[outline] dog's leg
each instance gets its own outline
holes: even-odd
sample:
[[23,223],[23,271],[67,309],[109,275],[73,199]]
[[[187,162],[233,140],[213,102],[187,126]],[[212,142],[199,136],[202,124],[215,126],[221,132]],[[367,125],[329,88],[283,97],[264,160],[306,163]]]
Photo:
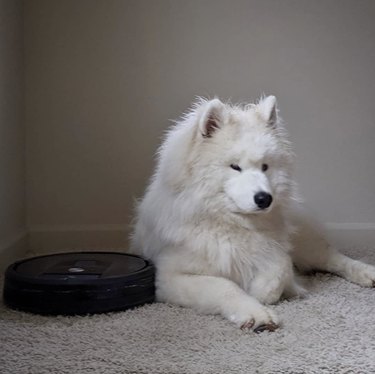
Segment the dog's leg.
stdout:
[[297,268],[303,271],[319,270],[334,273],[352,282],[365,287],[375,287],[375,267],[350,258],[341,253],[331,246],[319,235],[311,229],[304,227],[300,234],[295,238],[294,249],[292,253],[292,259]]
[[291,298],[303,298],[307,296],[308,295],[308,291],[300,283],[299,279],[295,276],[291,281],[292,282],[288,283],[283,292],[283,296],[288,299]]
[[243,329],[254,329],[255,332],[260,332],[265,330],[274,331],[278,326],[279,320],[272,310],[264,306],[253,297],[248,294],[233,282],[225,278],[202,275],[178,274],[172,272],[162,273],[158,273],[156,285],[158,301],[170,303],[193,308],[205,313],[212,314],[220,314]]
[[371,265],[350,258],[340,253],[336,250],[330,247],[329,246],[328,251],[327,260],[322,269],[337,274],[350,281],[358,284],[365,287],[375,287],[375,267]]
[[282,295],[288,298],[295,297],[301,297],[305,296],[307,292],[298,282],[294,273],[292,261],[288,253],[281,252],[274,252],[273,261],[267,260],[269,261],[263,263],[261,269],[256,272],[248,287],[245,287],[245,290],[263,304],[272,304],[277,302]]
[[256,299],[265,304],[273,304],[279,301],[280,297],[282,296],[289,299],[295,297],[302,298],[307,295],[307,290],[298,282],[297,278],[293,277],[286,282],[281,282],[276,278],[272,278],[268,276],[258,277],[252,282],[249,292],[249,294],[255,297]]

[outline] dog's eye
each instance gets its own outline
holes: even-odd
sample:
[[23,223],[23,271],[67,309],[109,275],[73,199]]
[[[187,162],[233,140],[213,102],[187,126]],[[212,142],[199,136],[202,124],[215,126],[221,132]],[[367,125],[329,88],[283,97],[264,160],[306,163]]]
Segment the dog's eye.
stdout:
[[263,172],[267,171],[269,167],[268,164],[262,164],[262,170]]
[[240,166],[236,164],[231,164],[230,167],[235,170],[241,172],[242,170]]

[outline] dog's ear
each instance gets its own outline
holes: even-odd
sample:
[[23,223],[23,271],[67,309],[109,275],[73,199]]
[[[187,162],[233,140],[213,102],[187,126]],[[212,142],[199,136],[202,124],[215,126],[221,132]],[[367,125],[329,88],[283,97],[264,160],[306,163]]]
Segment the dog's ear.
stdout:
[[203,105],[201,114],[199,120],[199,129],[203,137],[208,138],[212,137],[213,133],[223,125],[224,121],[225,105],[217,98],[214,99],[207,102]]
[[268,96],[266,97],[261,99],[257,105],[256,104],[256,109],[261,118],[271,127],[275,127],[277,123],[278,118],[277,115],[277,104],[276,97],[274,96]]

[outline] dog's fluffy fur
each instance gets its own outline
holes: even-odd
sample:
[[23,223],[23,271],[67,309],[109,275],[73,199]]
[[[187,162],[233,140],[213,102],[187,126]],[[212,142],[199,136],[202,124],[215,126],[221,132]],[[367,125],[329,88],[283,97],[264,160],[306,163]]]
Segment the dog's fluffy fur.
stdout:
[[[280,321],[271,308],[264,305],[277,302],[281,296],[291,297],[305,294],[305,290],[298,282],[294,272],[293,262],[301,271],[314,269],[333,272],[364,286],[372,286],[375,279],[375,268],[351,259],[339,253],[320,239],[311,236],[311,231],[306,227],[302,227],[297,235],[291,216],[291,204],[296,198],[296,190],[292,175],[294,155],[283,125],[278,116],[275,96],[270,96],[260,100],[257,104],[241,105],[224,104],[218,99],[208,100],[200,99],[185,116],[170,129],[158,153],[158,164],[144,197],[137,207],[135,227],[132,237],[132,252],[140,254],[154,261],[157,269],[157,300],[194,308],[202,312],[220,314],[240,327],[257,330],[275,330]],[[254,198],[259,191],[272,196],[271,206],[260,209]]]

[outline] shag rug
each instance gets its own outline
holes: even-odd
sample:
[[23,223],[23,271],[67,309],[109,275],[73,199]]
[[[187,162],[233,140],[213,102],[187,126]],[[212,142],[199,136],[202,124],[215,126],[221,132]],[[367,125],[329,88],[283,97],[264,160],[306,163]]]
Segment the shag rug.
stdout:
[[[82,317],[45,317],[10,310],[1,303],[0,310],[0,374],[37,374],[64,373],[68,374],[162,373],[206,373],[320,373],[375,373],[375,289],[364,289],[327,273],[304,277],[310,292],[307,299],[284,301],[273,307],[283,321],[282,328],[272,333],[266,332],[258,334],[241,331],[219,316],[198,315],[195,311],[164,304],[156,303],[129,311]],[[348,253],[375,265],[375,253],[369,250]]]

